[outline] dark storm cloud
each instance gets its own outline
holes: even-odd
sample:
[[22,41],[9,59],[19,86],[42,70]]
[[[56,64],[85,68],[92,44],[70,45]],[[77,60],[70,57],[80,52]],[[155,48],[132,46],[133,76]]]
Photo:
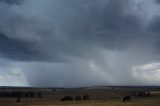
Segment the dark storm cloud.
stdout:
[[4,34],[0,33],[0,51],[1,51],[0,55],[1,57],[5,57],[11,59],[17,60],[21,60],[24,61],[22,60],[28,61],[26,60],[31,61],[37,59],[44,57],[42,56],[38,56],[41,54],[37,53],[39,52],[33,49],[34,48],[33,45],[29,44],[28,42],[22,41],[16,39],[12,39],[5,36]]
[[160,17],[158,16],[154,18],[150,23],[148,27],[148,30],[155,33],[159,34],[160,30],[159,31],[160,25]]
[[[115,48],[113,47],[119,48],[119,45],[122,45],[116,42],[119,39],[123,40],[123,38],[125,43],[129,37],[129,40],[132,35],[130,34],[133,33],[133,34],[138,31],[141,31],[141,25],[137,17],[132,14],[128,14],[124,12],[128,7],[129,6],[128,2],[122,0],[118,1],[114,0],[109,0],[108,2],[104,3],[103,2],[105,1],[93,2],[89,2],[89,0],[88,1],[87,3],[85,2],[77,1],[78,2],[76,6],[72,4],[71,7],[75,10],[76,14],[64,23],[64,29],[71,37],[71,39],[79,41],[80,40],[84,42],[91,43],[94,45],[99,45],[108,48]],[[71,3],[74,1],[70,1]],[[86,7],[82,6],[86,5]],[[80,8],[75,8],[78,7]]]
[[[107,84],[112,85],[121,84],[125,85],[130,84],[139,84],[137,80],[133,76],[132,67],[137,65],[146,64],[153,61],[159,53],[157,51],[156,53],[159,36],[158,37],[159,31],[158,32],[159,24],[159,19],[153,19],[145,23],[146,17],[141,15],[139,10],[144,2],[143,0],[139,4],[133,0],[26,0],[20,5],[8,5],[12,8],[8,8],[5,3],[0,3],[1,8],[0,11],[1,16],[0,25],[0,31],[2,32],[0,36],[0,57],[12,59],[12,61],[17,60],[21,62],[14,63],[22,70],[31,86],[66,86],[70,87],[81,86],[100,85]],[[12,4],[12,1],[4,1],[7,2]],[[136,11],[137,7],[139,11]]]
[[160,0],[155,0],[156,3],[160,3]]
[[0,33],[0,52],[1,50],[0,56],[4,58],[10,59],[18,61],[46,61],[55,62],[53,61],[58,62],[64,62],[65,58],[63,61],[62,59],[57,57],[56,59],[56,57],[52,58],[47,56],[47,55],[42,53],[42,52],[37,49],[39,49],[36,45],[35,47],[33,42],[27,42],[23,40],[12,38],[7,37],[7,36],[2,33]]
[[160,58],[160,54],[159,56],[160,52],[160,49],[159,51],[160,45],[160,29],[159,31],[160,27],[160,17],[158,16],[157,16],[149,23],[148,27],[148,31],[151,32],[152,37],[153,36],[155,36],[156,40],[154,40],[155,42],[155,48],[154,53],[155,51],[155,56],[157,59],[158,61]]
[[[54,11],[54,8],[58,8],[57,11],[51,12],[53,11],[49,10],[49,14],[54,14],[50,16],[54,19],[53,21],[54,27],[47,24],[47,28],[43,27],[43,24],[39,26],[39,23],[46,23],[39,19],[43,16],[43,15],[36,19],[26,18],[27,14],[23,15],[20,20],[17,16],[15,17],[8,17],[7,24],[5,29],[10,29],[5,31],[6,35],[10,37],[14,37],[20,39],[32,40],[37,48],[41,49],[37,51],[47,56],[54,59],[58,57],[57,56],[65,58],[65,55],[70,56],[82,56],[80,57],[89,56],[90,52],[95,51],[95,47],[98,47],[108,49],[125,49],[127,45],[125,45],[133,39],[137,38],[135,33],[141,31],[141,25],[140,20],[135,16],[137,15],[127,13],[126,11],[129,7],[132,2],[123,0],[108,0],[107,2],[103,0],[98,1],[94,1],[89,0],[85,1],[78,1],[70,0],[66,1],[62,0],[63,1],[47,1],[45,2],[57,3],[61,4],[61,7],[51,7]],[[32,55],[33,52],[27,53],[28,56],[24,55],[27,57],[31,57],[28,55]],[[62,33],[56,32],[58,23],[58,30]],[[35,60],[43,60],[42,56],[42,59],[35,58]],[[25,52],[19,52],[21,56]],[[55,17],[60,16],[60,20]],[[66,16],[61,16],[62,13]],[[54,21],[58,22],[55,25]],[[61,12],[58,12],[60,8]],[[68,14],[64,13],[68,11]],[[39,20],[37,22],[34,20]],[[28,35],[25,33],[29,33]],[[9,35],[8,33],[9,30]]]
[[0,2],[4,2],[12,5],[13,4],[20,4],[25,0],[0,0]]

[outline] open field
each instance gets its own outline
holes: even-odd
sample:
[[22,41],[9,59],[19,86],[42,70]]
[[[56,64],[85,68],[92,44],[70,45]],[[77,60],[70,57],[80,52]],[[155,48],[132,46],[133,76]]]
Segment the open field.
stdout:
[[134,99],[130,102],[128,103],[124,103],[120,100],[122,99],[105,100],[97,100],[81,101],[77,101],[63,102],[48,100],[44,101],[46,100],[33,100],[29,102],[24,102],[20,103],[10,102],[0,103],[0,106],[160,106],[160,98],[142,98],[144,99],[140,98],[142,99]]
[[[20,103],[16,103],[16,98],[0,98],[0,106],[160,106],[160,90],[150,90],[151,96],[139,97],[133,94],[133,92],[137,91],[141,91],[145,89],[109,89],[95,88],[93,89],[71,89],[56,91],[43,91],[43,97],[41,98],[21,98],[21,102]],[[90,95],[90,100],[85,100],[75,101],[77,100],[69,101],[60,101],[61,98],[67,95],[74,97],[77,95],[86,95],[86,94]],[[131,97],[131,102],[127,102],[123,103],[122,100],[125,95],[130,95]]]

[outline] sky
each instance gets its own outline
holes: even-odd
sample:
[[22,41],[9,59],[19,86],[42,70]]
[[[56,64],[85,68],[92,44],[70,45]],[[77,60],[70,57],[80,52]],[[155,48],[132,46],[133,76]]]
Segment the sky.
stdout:
[[138,86],[149,85],[160,85],[160,12],[160,0],[0,0],[0,86],[20,86],[43,87],[84,87],[93,86],[134,85]]

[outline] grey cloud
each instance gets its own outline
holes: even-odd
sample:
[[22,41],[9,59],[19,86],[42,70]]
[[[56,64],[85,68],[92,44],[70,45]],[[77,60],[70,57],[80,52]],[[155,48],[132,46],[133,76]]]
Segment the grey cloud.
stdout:
[[27,44],[27,41],[26,43],[22,41],[17,41],[19,40],[9,38],[5,36],[5,35],[1,33],[0,36],[0,45],[1,57],[3,57],[3,56],[8,58],[12,58],[16,60],[20,60],[24,58],[27,59],[31,59],[35,57],[32,56],[27,55],[29,54],[35,54],[36,56],[36,51],[29,49],[30,47],[31,49],[31,45]]
[[31,86],[80,86],[99,85],[108,84],[112,85],[123,84],[139,84],[137,80],[132,75],[132,67],[136,65],[146,64],[155,60],[155,55],[160,54],[154,50],[157,50],[158,37],[159,31],[158,32],[159,23],[159,19],[152,19],[149,25],[145,26],[139,16],[139,14],[132,11],[131,7],[137,5],[133,0],[62,0],[25,0],[21,6],[9,8],[5,8],[4,11],[0,11],[2,15],[0,22],[0,31],[2,32],[0,35],[0,56],[4,58],[8,58],[14,61],[20,61],[17,66],[21,67],[27,78]]
[[[95,4],[98,2],[92,2],[92,5],[87,4],[83,4],[83,5],[87,5],[87,8],[85,8],[81,7],[81,9],[77,8],[74,9],[76,12],[75,16],[70,18],[68,21],[67,19],[64,25],[63,24],[65,32],[68,32],[73,40],[78,40],[76,41],[82,40],[82,41],[91,43],[97,45],[105,46],[109,48],[111,47],[112,49],[112,42],[114,47],[118,46],[120,44],[116,45],[117,38],[118,39],[124,38],[125,41],[127,41],[126,39],[130,38],[131,34],[141,30],[141,25],[137,17],[133,15],[127,14],[125,13],[128,3],[125,3],[127,2],[122,0],[118,1],[113,0],[111,1],[109,0],[107,3],[103,4],[103,1],[98,1],[99,5]],[[81,3],[77,3],[77,4],[81,4],[82,5]],[[100,6],[103,5],[105,6]],[[83,11],[78,11],[81,10]]]
[[4,2],[10,4],[10,5],[15,4],[20,4],[25,0],[0,0],[0,2]]
[[160,17],[158,16],[156,16],[149,24],[148,29],[149,31],[159,34],[160,22]]
[[[45,61],[45,60],[48,61],[54,61],[48,57],[41,52],[39,52],[37,48],[34,45],[34,43],[32,43],[16,39],[12,38],[10,38],[1,33],[0,36],[0,52],[1,50],[0,55],[1,57],[14,60],[19,61]],[[57,61],[59,61],[58,59]]]
[[[42,16],[38,18],[28,18],[24,16],[9,16],[6,22],[5,26],[1,25],[2,30],[8,37],[25,40],[29,42],[33,42],[37,48],[39,53],[43,52],[42,53],[50,58],[56,58],[57,56],[65,58],[65,56],[82,56],[80,57],[87,56],[91,53],[88,52],[96,51],[95,48],[100,47],[104,49],[125,49],[127,43],[138,37],[136,32],[141,31],[141,26],[140,22],[136,16],[136,15],[125,13],[126,9],[130,7],[130,2],[122,0],[118,1],[114,0],[108,0],[108,2],[104,2],[103,0],[92,2],[90,0],[84,1],[75,1],[71,0],[67,1],[53,1],[49,1],[49,0],[45,2],[59,3],[64,7],[52,7],[52,9],[57,8],[61,10],[61,13],[58,12],[58,10],[53,12],[49,10],[49,14],[53,14],[52,18],[54,19],[54,16],[59,16],[60,14],[67,14],[63,17],[59,17],[62,19],[60,21],[56,19],[50,24],[43,20],[40,20]],[[72,12],[64,13],[68,10],[73,10]],[[29,55],[31,53],[26,53]],[[43,60],[42,58],[38,60]],[[22,53],[24,52],[20,52],[20,54]]]
[[160,3],[160,0],[155,0],[156,3]]
[[152,48],[154,48],[153,52],[154,50],[154,55],[156,60],[159,61],[160,55],[159,56],[160,50],[159,52],[160,44],[160,30],[159,32],[160,24],[160,17],[159,16],[155,16],[157,17],[153,17],[155,18],[151,21],[150,22],[147,28],[148,32],[150,32],[150,35],[153,37],[155,37],[154,42],[154,47]]

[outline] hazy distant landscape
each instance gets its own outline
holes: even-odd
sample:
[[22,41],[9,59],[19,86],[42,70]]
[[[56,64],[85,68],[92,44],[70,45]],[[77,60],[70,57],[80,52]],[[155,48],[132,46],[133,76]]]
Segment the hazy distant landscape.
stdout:
[[[2,97],[0,99],[0,106],[160,106],[160,87],[158,86],[150,87],[152,86],[134,86],[110,86],[106,87],[108,86],[98,87],[99,86],[95,87],[77,88],[34,88],[8,87],[1,87],[1,91],[0,92],[12,92],[19,91],[26,92],[31,91],[35,93],[37,92],[41,92],[42,93],[41,97],[37,97],[36,95],[33,97],[27,97],[27,98],[22,96],[19,103],[16,103],[17,98],[11,97],[6,98]],[[88,95],[90,96],[89,100],[75,100],[75,97],[78,95],[82,96],[84,95]],[[74,98],[74,100],[72,101],[61,101],[61,97],[62,98],[66,96],[70,96]],[[125,96],[128,95],[131,97],[131,101],[129,102],[123,102],[123,97]],[[137,93],[139,92],[150,92],[150,94],[148,97],[147,95],[143,96],[138,96]]]

